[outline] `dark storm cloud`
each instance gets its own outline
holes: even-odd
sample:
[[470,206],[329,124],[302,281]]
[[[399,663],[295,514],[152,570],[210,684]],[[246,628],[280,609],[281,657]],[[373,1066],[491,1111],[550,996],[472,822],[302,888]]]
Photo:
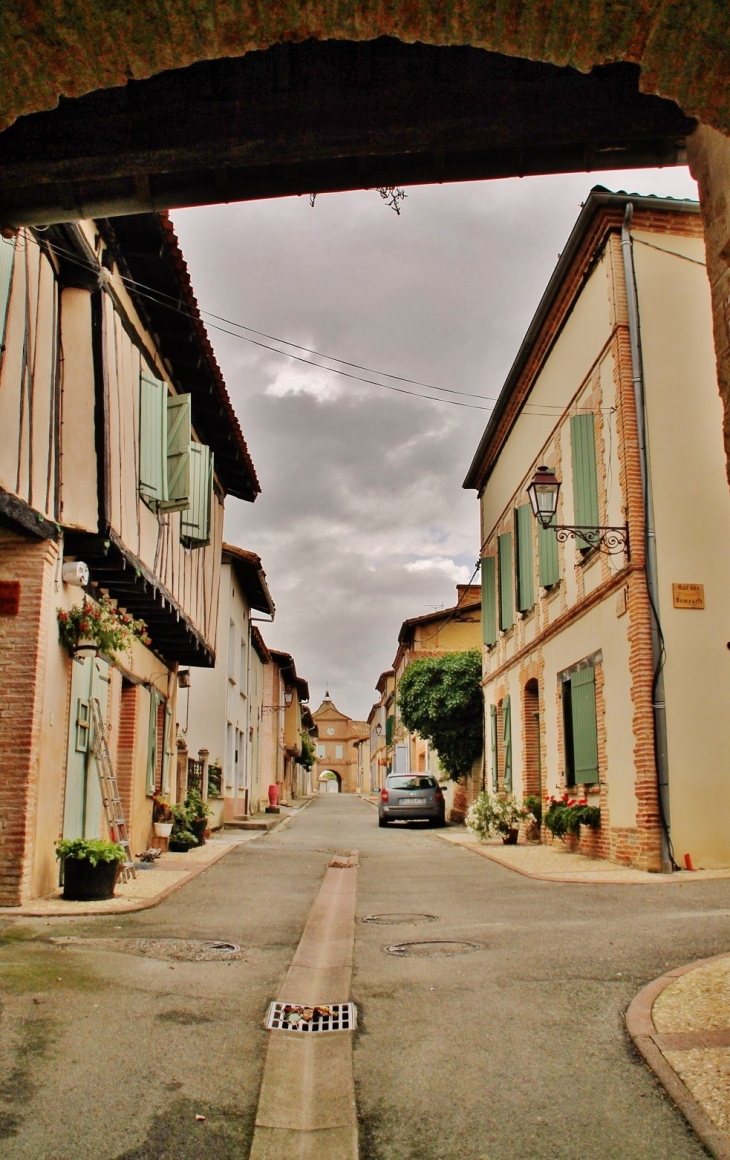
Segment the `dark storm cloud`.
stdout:
[[[392,663],[401,620],[453,602],[456,581],[470,578],[479,549],[478,503],[461,485],[489,413],[413,398],[296,362],[211,328],[210,334],[263,486],[255,505],[227,502],[226,538],[261,554],[277,607],[276,623],[263,631],[269,644],[292,652],[317,704],[327,682],[338,705],[355,716],[367,715],[378,674]],[[585,195],[593,184],[680,196],[696,196],[686,169],[656,172],[578,176],[409,189],[400,219],[373,192],[319,197],[313,209],[304,198],[175,212],[173,216],[202,308],[348,361],[444,387],[496,398]],[[490,402],[453,395],[453,399],[487,408]]]

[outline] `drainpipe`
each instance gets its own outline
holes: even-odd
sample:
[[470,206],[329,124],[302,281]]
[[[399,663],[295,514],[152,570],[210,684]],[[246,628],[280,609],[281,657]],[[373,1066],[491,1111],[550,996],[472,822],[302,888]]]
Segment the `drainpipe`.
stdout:
[[630,201],[626,206],[621,238],[627,300],[631,361],[637,426],[645,528],[645,575],[651,611],[651,635],[653,676],[652,697],[655,760],[661,831],[661,857],[662,873],[671,873],[675,867],[669,827],[669,786],[666,717],[663,672],[665,660],[665,649],[659,614],[658,576],[655,531],[646,432],[646,403],[640,340],[640,326],[631,233],[633,205]]

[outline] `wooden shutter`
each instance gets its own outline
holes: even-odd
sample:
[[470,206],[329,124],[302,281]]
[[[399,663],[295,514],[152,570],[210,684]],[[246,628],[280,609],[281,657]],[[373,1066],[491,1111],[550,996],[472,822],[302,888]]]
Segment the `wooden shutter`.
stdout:
[[491,751],[491,771],[492,789],[496,793],[498,789],[498,728],[497,707],[493,703],[490,707],[490,729]]
[[482,604],[481,611],[482,621],[483,643],[488,646],[493,645],[497,640],[496,617],[496,560],[494,556],[482,557],[481,565],[482,581]]
[[510,698],[508,695],[504,697],[502,704],[503,718],[503,737],[504,771],[503,779],[504,783],[504,790],[511,791],[513,782],[512,771],[511,721],[511,709]]
[[573,673],[570,677],[573,745],[573,767],[575,784],[590,784],[598,781],[598,753],[595,687],[595,671],[592,666]]
[[500,612],[499,625],[501,630],[505,631],[511,627],[514,621],[513,602],[512,542],[512,537],[509,532],[498,537],[499,591],[499,606]]
[[198,443],[190,443],[190,506],[181,515],[181,540],[187,546],[193,548],[207,545],[210,541],[213,470],[213,454],[206,445]]
[[393,725],[394,719],[391,715],[386,718],[386,745],[391,745],[393,736]]
[[[595,416],[591,413],[571,416],[571,440],[574,508],[574,522],[576,526],[596,528],[599,524],[596,453],[595,446]],[[588,534],[582,538],[578,537],[575,543],[585,551],[594,541]]]
[[167,439],[166,435],[167,399],[167,386],[147,370],[142,368],[140,380],[139,456],[139,492],[146,503],[154,510],[167,498]]
[[166,408],[167,449],[166,456],[167,488],[167,498],[160,503],[160,509],[164,511],[187,510],[190,506],[190,498],[191,412],[191,396],[187,394],[167,397]]
[[532,526],[534,521],[530,504],[518,506],[515,510],[516,576],[517,607],[519,611],[526,611],[533,607],[534,602],[533,555]]
[[160,699],[156,691],[151,689],[149,695],[149,710],[148,733],[146,778],[146,794],[151,795],[155,794],[156,780],[158,737],[157,707]]
[[15,242],[0,238],[0,349],[4,349],[5,330],[11,287],[15,253],[16,249]]
[[163,745],[161,780],[161,793],[166,795],[169,794],[171,785],[170,773],[173,755],[173,745],[172,738],[173,732],[172,709],[169,699],[165,704],[164,738]]
[[540,586],[547,588],[559,583],[559,562],[557,538],[552,526],[556,521],[553,515],[552,525],[546,529],[538,523],[538,556],[539,582]]

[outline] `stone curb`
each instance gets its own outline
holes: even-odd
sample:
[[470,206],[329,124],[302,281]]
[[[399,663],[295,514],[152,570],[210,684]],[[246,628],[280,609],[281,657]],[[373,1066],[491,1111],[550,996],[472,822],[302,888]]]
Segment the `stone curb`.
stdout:
[[652,1015],[653,1006],[662,991],[678,978],[701,967],[730,957],[726,954],[719,954],[673,970],[652,981],[638,993],[629,1006],[625,1016],[626,1028],[635,1046],[669,1095],[715,1160],[730,1160],[730,1138],[717,1127],[665,1057],[659,1045],[661,1038],[654,1025]]
[[693,879],[692,874],[648,874],[646,879],[641,881],[628,881],[622,876],[608,872],[596,872],[592,877],[587,873],[567,876],[536,872],[512,864],[499,858],[489,847],[477,846],[469,842],[460,841],[458,837],[450,837],[436,830],[430,832],[436,837],[450,844],[472,852],[489,860],[507,870],[535,880],[553,883],[597,886],[606,885],[615,885],[636,887],[658,885],[723,880],[728,880],[711,878]]
[[[86,904],[80,903],[76,907],[62,906],[55,910],[41,909],[32,903],[17,907],[0,907],[0,918],[11,917],[36,917],[50,919],[69,917],[91,917],[130,913],[152,908],[165,900],[172,894],[221,860],[233,850],[247,843],[231,842],[227,847],[215,852],[209,860],[200,864],[163,889],[157,894],[144,899],[132,900],[113,907],[89,910],[84,908]],[[262,831],[250,840],[254,840],[281,827],[285,823],[290,823],[293,815],[284,816],[270,831]]]

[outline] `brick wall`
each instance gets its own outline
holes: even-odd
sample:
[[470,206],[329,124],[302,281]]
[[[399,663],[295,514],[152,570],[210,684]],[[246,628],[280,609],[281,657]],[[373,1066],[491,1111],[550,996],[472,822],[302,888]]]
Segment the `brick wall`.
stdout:
[[34,539],[0,528],[0,579],[20,581],[20,608],[17,616],[0,616],[0,905],[18,906],[30,896],[33,852],[36,824],[43,690],[53,573],[58,559],[59,548],[53,542]]

